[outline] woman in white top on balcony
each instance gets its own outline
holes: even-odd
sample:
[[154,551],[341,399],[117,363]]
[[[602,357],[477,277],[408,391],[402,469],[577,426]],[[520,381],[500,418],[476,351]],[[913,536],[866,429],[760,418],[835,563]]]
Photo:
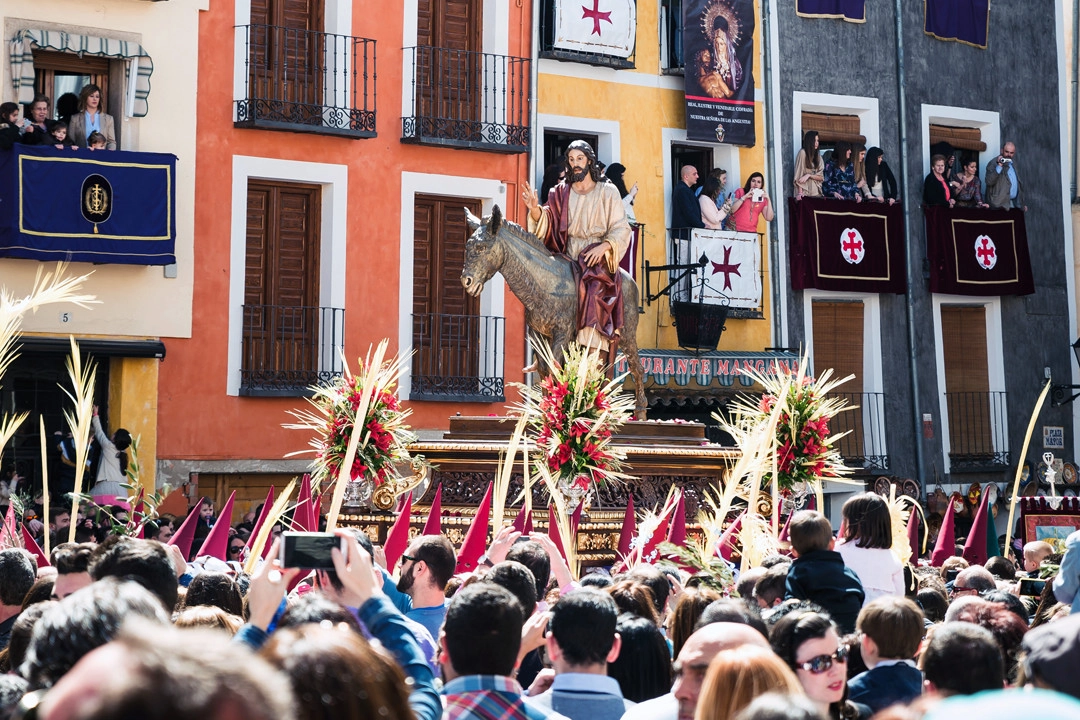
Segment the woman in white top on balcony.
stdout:
[[96,84],[91,83],[84,86],[80,92],[78,112],[72,115],[68,130],[68,134],[75,146],[85,148],[89,146],[88,139],[91,133],[99,132],[106,137],[106,150],[116,150],[118,146],[116,140],[114,118],[100,110],[102,97],[101,90]]
[[131,435],[126,429],[120,428],[116,430],[111,438],[103,431],[98,413],[98,409],[96,405],[93,409],[92,426],[95,438],[100,448],[100,459],[95,483],[90,494],[95,498],[104,497],[118,497],[122,499],[128,497],[128,491],[121,485],[129,483],[126,473],[128,462],[127,448],[132,444]]
[[723,224],[731,206],[727,204],[720,208],[717,207],[717,200],[722,189],[718,179],[710,176],[704,183],[699,199],[702,220],[706,229],[718,230],[723,229]]
[[899,559],[892,551],[892,521],[888,505],[882,497],[874,493],[861,493],[847,500],[843,507],[840,533],[843,539],[834,548],[843,558],[846,566],[858,575],[865,593],[864,606],[874,599],[886,595],[905,595],[903,567]]

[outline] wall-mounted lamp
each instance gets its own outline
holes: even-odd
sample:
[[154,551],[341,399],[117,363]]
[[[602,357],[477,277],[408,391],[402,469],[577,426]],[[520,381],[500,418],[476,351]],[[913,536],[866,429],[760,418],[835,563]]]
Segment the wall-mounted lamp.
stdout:
[[[1080,393],[1070,394],[1073,390],[1080,390],[1080,385],[1051,385],[1051,400],[1054,407],[1070,403],[1080,397]],[[1080,337],[1071,346],[1079,366],[1080,364]]]

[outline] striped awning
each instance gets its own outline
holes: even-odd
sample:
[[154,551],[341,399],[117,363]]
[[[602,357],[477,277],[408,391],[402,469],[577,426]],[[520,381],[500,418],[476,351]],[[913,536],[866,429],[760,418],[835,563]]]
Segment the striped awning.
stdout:
[[130,117],[145,117],[148,113],[148,100],[153,63],[147,52],[137,43],[107,38],[36,29],[24,29],[17,32],[11,42],[10,58],[14,88],[17,101],[21,103],[31,103],[35,94],[35,70],[33,62],[33,49],[37,48],[90,56],[121,58],[127,60],[125,69],[126,85],[125,114]]

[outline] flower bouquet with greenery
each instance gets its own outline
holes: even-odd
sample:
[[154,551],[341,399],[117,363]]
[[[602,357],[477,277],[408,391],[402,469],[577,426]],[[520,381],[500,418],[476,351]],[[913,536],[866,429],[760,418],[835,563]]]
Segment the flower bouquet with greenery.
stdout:
[[556,362],[548,345],[535,348],[541,361],[553,371],[536,386],[521,386],[523,400],[520,408],[525,416],[530,438],[540,451],[534,463],[541,477],[551,477],[571,510],[575,508],[597,485],[627,477],[620,472],[625,453],[611,445],[612,436],[633,415],[634,397],[621,391],[625,375],[608,380],[598,351],[586,349],[572,343],[567,349],[563,364]]
[[[834,380],[831,369],[823,369],[816,378],[808,373],[808,361],[804,355],[796,372],[778,372],[774,374],[745,371],[753,380],[765,389],[760,399],[742,395],[733,403],[730,421],[720,417],[722,427],[737,438],[747,436],[751,429],[769,427],[772,446],[769,455],[760,472],[760,483],[753,490],[772,488],[774,505],[783,497],[806,494],[812,490],[820,495],[822,480],[840,480],[852,471],[844,464],[836,444],[848,431],[830,435],[830,421],[840,412],[855,409],[835,394],[836,388],[854,376]],[[779,514],[774,512],[774,526]]]
[[406,468],[414,470],[423,465],[423,459],[411,457],[408,446],[417,439],[406,421],[413,411],[400,405],[394,389],[404,369],[407,358],[382,359],[386,344],[383,340],[373,360],[370,353],[366,361],[360,361],[359,374],[353,374],[346,365],[342,374],[331,383],[312,386],[311,409],[289,411],[299,422],[285,425],[291,429],[307,429],[316,432],[310,443],[315,456],[312,474],[313,491],[338,480],[349,486],[342,491],[340,501],[350,505],[371,504],[380,509],[390,510],[396,497],[415,486],[414,473],[404,474]]

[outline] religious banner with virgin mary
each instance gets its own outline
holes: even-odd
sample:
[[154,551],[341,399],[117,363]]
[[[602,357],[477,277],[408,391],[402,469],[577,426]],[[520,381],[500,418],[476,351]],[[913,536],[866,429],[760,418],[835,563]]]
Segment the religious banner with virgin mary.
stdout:
[[683,45],[687,139],[692,140],[748,146],[755,145],[755,121],[753,63],[754,55],[753,38],[756,18],[753,0],[683,0]]

